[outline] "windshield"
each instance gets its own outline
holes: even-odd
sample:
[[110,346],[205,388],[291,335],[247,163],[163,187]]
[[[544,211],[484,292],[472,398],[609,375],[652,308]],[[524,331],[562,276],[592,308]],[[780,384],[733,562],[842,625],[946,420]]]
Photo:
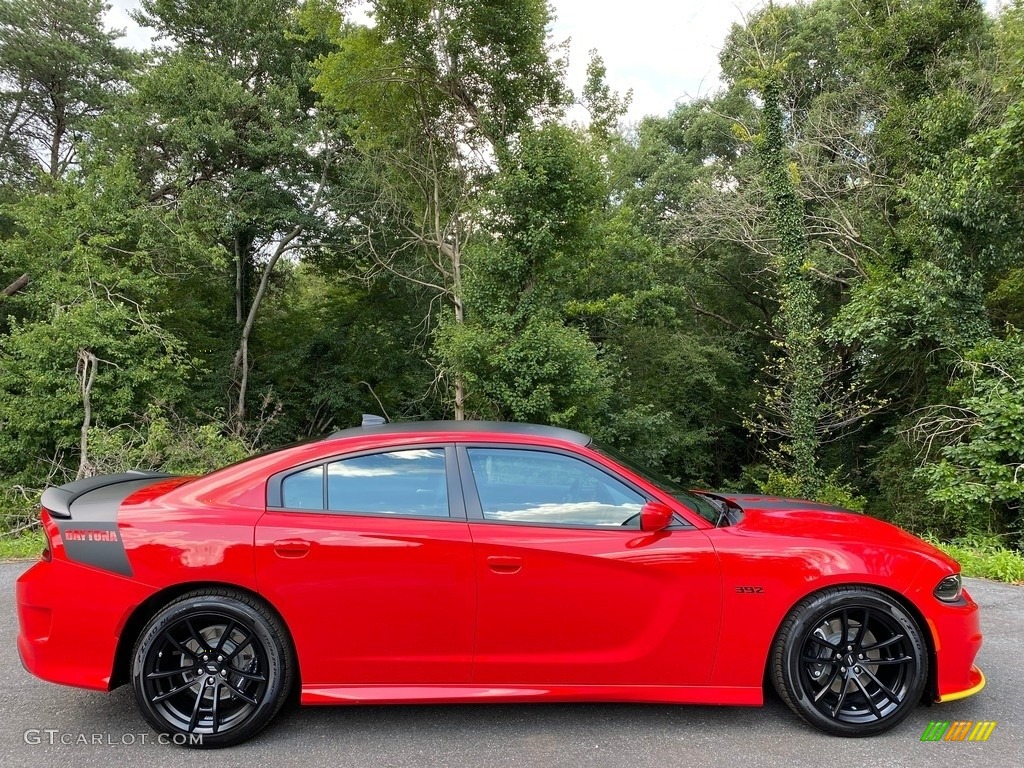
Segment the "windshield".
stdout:
[[663,475],[659,472],[643,466],[616,450],[607,446],[596,443],[592,443],[590,447],[605,455],[674,497],[713,525],[718,525],[722,518],[722,510],[705,497],[697,495],[676,481]]

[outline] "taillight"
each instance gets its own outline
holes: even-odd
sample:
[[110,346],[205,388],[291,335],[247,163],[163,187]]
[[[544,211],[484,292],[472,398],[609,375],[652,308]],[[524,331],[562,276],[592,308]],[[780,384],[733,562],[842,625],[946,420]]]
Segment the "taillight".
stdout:
[[48,510],[42,506],[40,514],[40,520],[44,541],[44,545],[40,555],[41,560],[45,562],[51,562],[53,554],[51,547],[51,536],[56,534],[56,527],[53,522]]

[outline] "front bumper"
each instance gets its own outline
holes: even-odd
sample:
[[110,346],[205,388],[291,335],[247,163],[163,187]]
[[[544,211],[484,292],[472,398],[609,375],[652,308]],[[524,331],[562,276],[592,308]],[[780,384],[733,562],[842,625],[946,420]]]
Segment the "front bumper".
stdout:
[[931,609],[925,614],[935,652],[935,680],[934,701],[947,702],[965,698],[980,691],[985,686],[985,677],[974,662],[982,644],[978,607],[965,588],[962,602],[955,604],[948,604],[935,599],[931,594],[920,596]]
[[986,684],[986,679],[982,671],[976,666],[972,665],[971,670],[971,678],[976,681],[971,687],[961,691],[940,694],[936,700],[940,703],[945,703],[962,699],[974,695],[984,688]]

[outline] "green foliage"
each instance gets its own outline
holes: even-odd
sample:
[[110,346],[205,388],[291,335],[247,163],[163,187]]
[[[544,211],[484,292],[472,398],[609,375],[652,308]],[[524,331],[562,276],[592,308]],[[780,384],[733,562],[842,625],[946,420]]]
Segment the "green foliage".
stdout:
[[100,0],[1,0],[0,5],[0,143],[0,182],[30,184],[39,169],[56,179],[76,163],[76,144],[87,134],[92,119],[113,104],[129,73],[138,64],[137,56],[114,43],[118,35],[103,28],[102,18],[106,5]]
[[904,424],[884,436],[884,446],[872,462],[870,475],[871,483],[865,491],[871,498],[866,509],[868,513],[911,531],[929,532],[944,539],[954,537],[965,527],[959,510],[934,503],[928,499],[928,485],[916,470],[921,466],[920,447],[903,438],[908,425]]
[[579,268],[587,261],[603,190],[600,172],[583,139],[566,127],[550,124],[522,133],[515,148],[504,154],[487,203],[494,236],[488,241],[482,240],[467,252],[467,273],[464,279],[466,323],[456,323],[449,318],[439,327],[436,348],[447,371],[465,381],[472,411],[498,418],[545,422],[582,427],[595,423],[608,396],[607,375],[595,347],[583,332],[564,323],[564,303]]
[[276,445],[358,424],[362,413],[380,413],[396,420],[432,417],[439,397],[432,393],[434,375],[427,361],[427,342],[419,325],[429,308],[404,286],[378,281],[369,287],[357,280],[341,281],[332,271],[326,275],[306,264],[283,268],[283,286],[267,304],[261,330],[253,349],[263,363],[254,378],[254,391],[274,414],[272,422],[259,426],[264,444]]
[[619,121],[628,111],[632,98],[632,90],[621,96],[611,90],[606,81],[607,70],[603,60],[595,48],[589,52],[586,81],[581,96],[582,103],[589,113],[590,119],[587,129],[596,141],[609,142],[617,133]]
[[1008,548],[998,539],[982,536],[972,536],[947,542],[931,538],[930,542],[959,562],[964,575],[1012,583],[1024,583],[1024,554],[1017,550]]
[[478,417],[551,424],[586,429],[598,420],[608,396],[606,373],[587,337],[576,329],[567,327],[555,319],[531,318],[516,326],[448,323],[442,325],[438,349],[447,367],[463,374],[470,394],[470,408]]
[[850,24],[843,38],[843,52],[865,64],[871,78],[894,90],[900,97],[913,99],[928,95],[930,89],[941,89],[956,73],[959,62],[979,40],[986,28],[984,4],[979,0],[857,0],[852,3],[854,13],[849,16]]
[[132,469],[154,470],[179,475],[196,475],[208,473],[227,464],[242,460],[252,453],[252,446],[238,438],[228,435],[225,425],[212,422],[198,424],[184,422],[172,415],[151,409],[138,426],[120,425],[108,428],[93,428],[90,435],[94,465],[98,474],[125,472]]
[[763,431],[785,435],[778,451],[785,465],[791,466],[800,496],[818,493],[820,478],[818,459],[824,359],[820,347],[821,319],[814,285],[805,269],[808,258],[807,234],[803,206],[787,162],[781,105],[781,85],[777,76],[770,71],[763,74],[761,128],[756,144],[761,161],[761,179],[770,202],[769,214],[776,237],[772,261],[776,274],[779,303],[777,317],[781,335],[777,343],[780,354],[775,373],[779,384],[766,389]]
[[8,210],[18,227],[16,235],[0,244],[0,265],[13,265],[34,275],[29,290],[0,304],[7,316],[0,342],[0,470],[28,485],[42,481],[42,461],[63,458],[76,443],[83,419],[83,388],[86,372],[81,369],[81,356],[91,354],[98,360],[92,395],[93,423],[115,424],[143,410],[151,402],[176,402],[185,396],[189,360],[180,340],[160,326],[167,312],[161,305],[165,285],[158,272],[202,251],[189,237],[170,234],[159,212],[138,206],[138,184],[125,162],[58,185],[51,191],[28,196]]
[[920,260],[896,274],[881,266],[852,290],[849,301],[839,312],[831,332],[842,343],[856,347],[868,375],[884,381],[896,369],[903,374],[896,383],[904,392],[914,387],[919,392],[925,391],[959,351],[967,350],[990,334],[990,326],[984,310],[984,291],[978,274],[963,275],[932,261]]
[[1022,520],[1020,512],[1024,497],[1024,386],[1024,337],[1015,331],[1005,339],[988,342],[974,349],[960,365],[959,372],[950,385],[948,404],[929,409],[919,420],[914,434],[924,441],[927,452],[925,462],[916,473],[926,486],[927,498],[958,516],[960,526],[956,533],[961,535],[971,531],[998,532],[1002,530],[1020,530]]
[[769,470],[763,478],[755,478],[756,472],[749,473],[760,492],[768,495],[797,499],[804,498],[843,509],[860,512],[865,511],[867,502],[850,484],[842,482],[840,469],[837,469],[816,483],[817,489],[812,497],[805,494],[808,484],[807,479],[782,473],[774,470]]

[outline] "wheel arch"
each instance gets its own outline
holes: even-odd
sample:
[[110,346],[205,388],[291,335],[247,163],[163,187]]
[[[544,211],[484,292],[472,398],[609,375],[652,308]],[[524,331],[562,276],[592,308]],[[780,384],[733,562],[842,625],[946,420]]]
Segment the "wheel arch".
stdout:
[[115,653],[109,688],[113,689],[129,682],[131,674],[131,656],[137,640],[146,624],[164,607],[174,600],[192,591],[203,589],[224,589],[234,591],[261,602],[275,614],[284,629],[292,651],[292,657],[295,665],[294,676],[294,690],[287,695],[292,695],[301,688],[301,668],[291,631],[279,610],[262,595],[250,589],[228,582],[206,581],[196,581],[177,584],[161,589],[136,606],[124,624],[119,635]]
[[777,644],[779,635],[787,619],[793,612],[799,603],[817,594],[836,587],[846,587],[870,589],[883,593],[903,607],[914,620],[923,638],[928,654],[928,674],[923,696],[924,703],[930,704],[934,702],[937,695],[937,657],[934,636],[930,626],[919,607],[903,594],[885,586],[870,582],[860,581],[849,581],[829,584],[812,589],[800,595],[790,604],[781,617],[766,655],[762,677],[762,685],[766,691],[771,689],[769,675],[773,651]]

